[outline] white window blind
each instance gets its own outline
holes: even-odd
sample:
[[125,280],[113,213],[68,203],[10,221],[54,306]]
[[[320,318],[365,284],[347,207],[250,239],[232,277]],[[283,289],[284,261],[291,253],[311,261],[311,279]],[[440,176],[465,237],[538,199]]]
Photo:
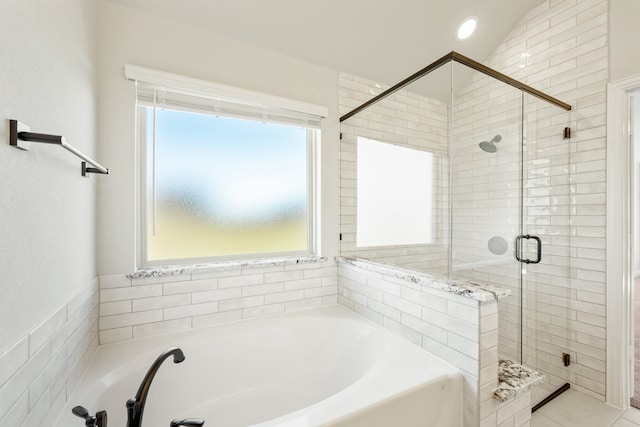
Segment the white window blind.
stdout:
[[125,75],[128,79],[136,81],[137,99],[139,105],[173,109],[192,112],[199,112],[229,117],[299,126],[310,128],[320,128],[320,119],[327,116],[327,109],[324,107],[252,91],[135,66],[127,65],[125,69]]

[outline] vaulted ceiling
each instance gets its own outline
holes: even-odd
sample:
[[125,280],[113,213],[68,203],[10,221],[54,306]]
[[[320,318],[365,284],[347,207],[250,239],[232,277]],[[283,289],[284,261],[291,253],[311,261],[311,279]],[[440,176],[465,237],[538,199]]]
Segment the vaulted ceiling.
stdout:
[[[542,0],[108,0],[137,10],[162,16],[222,36],[334,69],[347,72],[388,84],[393,84],[453,50],[480,61],[486,58],[532,7]],[[466,41],[457,41],[454,33],[459,23],[470,14],[479,17],[479,25],[474,35]]]

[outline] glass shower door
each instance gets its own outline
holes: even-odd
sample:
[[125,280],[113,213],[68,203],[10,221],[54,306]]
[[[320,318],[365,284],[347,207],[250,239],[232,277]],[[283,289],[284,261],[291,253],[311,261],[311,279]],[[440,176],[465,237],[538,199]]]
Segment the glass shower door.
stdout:
[[451,254],[450,271],[452,275],[502,287],[511,290],[511,296],[499,300],[498,306],[499,338],[498,351],[500,357],[519,362],[522,356],[522,320],[521,268],[515,257],[515,238],[522,233],[522,185],[522,91],[481,73],[456,64],[454,71],[454,85],[451,119]]
[[571,289],[572,272],[571,267],[571,197],[574,189],[571,182],[570,155],[570,140],[565,137],[564,130],[570,123],[569,112],[528,94],[523,94],[522,205],[522,233],[518,236],[517,255],[520,259],[522,288],[522,363],[546,375],[544,383],[533,390],[532,402],[534,406],[570,380],[570,369],[568,365],[575,357],[570,348],[571,326],[575,313],[571,307],[571,301],[575,296],[575,290]]

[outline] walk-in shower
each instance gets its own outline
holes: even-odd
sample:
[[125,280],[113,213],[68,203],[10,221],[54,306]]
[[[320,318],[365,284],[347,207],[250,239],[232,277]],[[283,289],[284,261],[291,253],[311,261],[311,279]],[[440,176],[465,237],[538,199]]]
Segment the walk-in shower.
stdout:
[[[498,302],[499,356],[520,362],[543,373],[546,382],[534,392],[534,406],[573,378],[569,365],[575,356],[570,345],[575,313],[569,303],[576,271],[572,270],[571,221],[571,141],[563,137],[571,121],[569,105],[462,55],[452,52],[397,84],[380,93],[379,84],[350,75],[340,97],[341,121],[341,256],[361,258],[418,271],[461,277],[511,289],[511,296]],[[370,91],[378,91],[378,95],[367,101]]]

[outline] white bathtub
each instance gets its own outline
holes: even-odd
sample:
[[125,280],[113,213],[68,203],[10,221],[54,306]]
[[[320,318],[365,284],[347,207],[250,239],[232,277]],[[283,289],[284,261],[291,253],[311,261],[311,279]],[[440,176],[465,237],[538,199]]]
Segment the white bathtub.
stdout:
[[108,427],[126,427],[125,401],[134,396],[148,368],[162,351],[172,346],[178,346],[184,351],[186,361],[174,365],[172,356],[164,362],[152,383],[143,418],[144,427],[166,427],[174,418],[205,418],[205,427],[266,426],[296,427],[307,426],[393,427],[430,426],[460,427],[462,423],[462,377],[460,371],[437,357],[338,306],[324,308],[235,323],[100,347],[97,353],[56,423],[58,427],[84,426],[83,420],[70,414],[70,407],[83,404],[91,413],[104,409],[108,411]]

